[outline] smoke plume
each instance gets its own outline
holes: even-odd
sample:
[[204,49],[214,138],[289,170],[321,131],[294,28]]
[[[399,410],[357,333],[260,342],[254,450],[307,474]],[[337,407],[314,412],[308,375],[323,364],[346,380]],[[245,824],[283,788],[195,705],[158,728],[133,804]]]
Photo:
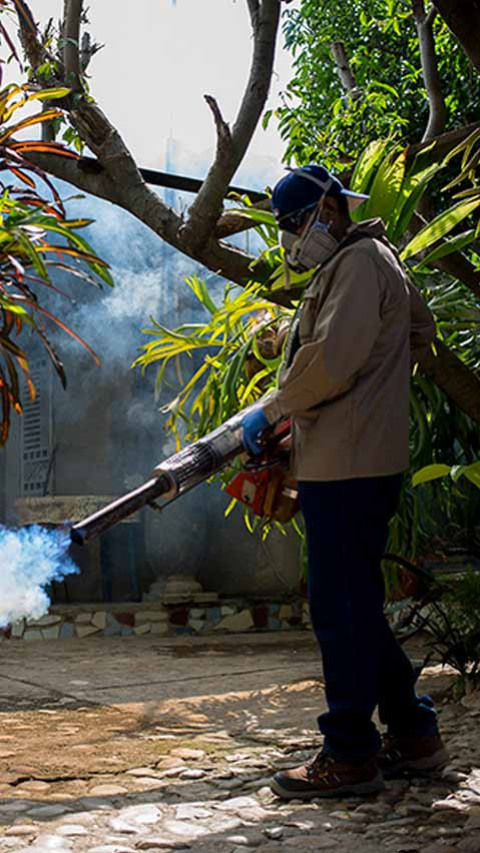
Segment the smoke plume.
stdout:
[[23,618],[37,619],[46,614],[51,603],[45,588],[54,580],[62,580],[64,576],[80,571],[67,554],[71,536],[67,530],[49,530],[36,525],[16,530],[0,527],[0,627],[17,622]]

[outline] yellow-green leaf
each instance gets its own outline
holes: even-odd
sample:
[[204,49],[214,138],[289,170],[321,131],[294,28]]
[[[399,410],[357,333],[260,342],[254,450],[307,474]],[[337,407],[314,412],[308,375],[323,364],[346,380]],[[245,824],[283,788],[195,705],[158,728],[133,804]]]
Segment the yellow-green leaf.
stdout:
[[401,258],[405,261],[419,252],[430,247],[447,234],[476,209],[480,204],[480,195],[477,199],[462,201],[440,214],[418,233],[407,245],[401,254]]
[[412,486],[415,487],[424,483],[450,475],[450,466],[443,464],[432,464],[422,468],[412,476]]

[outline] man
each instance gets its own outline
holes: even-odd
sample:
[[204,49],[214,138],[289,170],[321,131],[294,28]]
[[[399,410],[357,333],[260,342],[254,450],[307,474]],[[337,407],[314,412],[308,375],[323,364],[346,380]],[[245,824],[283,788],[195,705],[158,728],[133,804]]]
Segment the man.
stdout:
[[[325,168],[313,164],[288,173],[273,189],[272,206],[280,228],[287,264],[296,271],[313,270],[287,344],[286,367],[278,390],[264,400],[261,409],[246,415],[243,421],[244,444],[253,454],[260,452],[262,432],[282,417],[293,417],[293,471],[299,482],[299,498],[305,521],[309,558],[308,579],[311,620],[322,654],[328,711],[317,720],[325,741],[322,751],[305,765],[275,774],[272,790],[285,799],[373,793],[383,788],[383,779],[408,770],[427,771],[444,765],[447,755],[438,733],[436,717],[430,697],[416,697],[413,667],[393,636],[383,613],[384,588],[380,565],[390,521],[396,510],[403,473],[409,464],[409,386],[411,365],[419,351],[433,340],[436,331],[430,313],[406,277],[393,247],[388,243],[381,220],[352,224],[349,211],[365,197],[348,192]],[[371,717],[376,707],[387,732],[384,747]]]

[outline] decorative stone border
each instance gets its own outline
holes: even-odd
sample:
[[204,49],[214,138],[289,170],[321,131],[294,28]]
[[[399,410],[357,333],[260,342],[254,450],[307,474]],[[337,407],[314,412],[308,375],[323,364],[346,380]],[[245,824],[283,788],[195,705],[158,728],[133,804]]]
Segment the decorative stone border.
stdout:
[[187,635],[203,635],[211,633],[237,633],[261,631],[280,631],[310,627],[308,604],[299,596],[287,600],[274,602],[261,600],[232,599],[206,604],[204,593],[201,601],[138,604],[134,603],[102,604],[53,605],[49,613],[37,620],[23,620],[0,630],[0,640],[12,640],[33,641],[57,639],[82,639],[89,636],[134,636],[149,635],[164,636]]

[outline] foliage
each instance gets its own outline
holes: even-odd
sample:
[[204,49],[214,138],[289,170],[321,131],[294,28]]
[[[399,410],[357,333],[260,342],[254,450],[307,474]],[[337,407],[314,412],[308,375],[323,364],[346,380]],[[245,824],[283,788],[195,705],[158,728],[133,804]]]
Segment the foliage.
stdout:
[[[149,364],[160,362],[157,378],[157,391],[166,380],[168,367],[173,361],[180,388],[164,410],[169,415],[166,425],[180,443],[179,421],[186,425],[186,438],[194,439],[217,427],[241,408],[245,407],[274,386],[281,359],[277,338],[282,324],[289,312],[280,309],[261,296],[259,286],[255,284],[244,289],[227,287],[220,302],[215,302],[203,280],[193,276],[185,280],[208,316],[204,323],[188,324],[171,331],[153,320],[153,328],[142,330],[152,338],[148,343],[142,346],[143,354],[134,362],[145,370]],[[185,357],[192,362],[193,373],[184,384]]]
[[[477,330],[480,324],[480,311],[474,295],[457,282],[449,280],[434,270],[436,260],[458,250],[460,241],[455,231],[466,220],[470,227],[460,236],[463,249],[474,242],[478,228],[471,216],[480,204],[480,192],[474,185],[466,198],[453,198],[454,204],[409,239],[407,229],[424,192],[456,156],[463,155],[459,173],[475,179],[470,166],[478,136],[475,132],[441,162],[435,161],[435,149],[427,148],[409,162],[408,150],[384,140],[371,141],[357,162],[351,184],[356,191],[369,193],[370,199],[357,210],[359,220],[378,213],[384,218],[388,237],[396,245],[404,245],[400,256],[435,317],[439,337],[456,351],[470,368],[479,369],[480,351]],[[447,548],[478,549],[477,517],[480,506],[480,496],[459,484],[453,489],[446,483],[433,484],[419,496],[407,478],[402,491],[400,509],[392,523],[389,550],[413,556],[433,550],[442,551]],[[456,470],[473,463],[480,453],[480,441],[477,428],[434,384],[415,371],[411,387],[411,470],[423,469],[439,460]],[[453,188],[458,183],[453,180],[445,190]],[[449,240],[441,239],[453,233]]]
[[[35,398],[35,390],[29,371],[27,356],[17,338],[29,328],[45,348],[63,384],[66,380],[61,360],[46,335],[47,322],[55,325],[79,342],[98,360],[86,343],[59,318],[41,304],[39,293],[41,286],[56,291],[51,274],[53,269],[61,269],[97,286],[100,280],[107,284],[112,284],[107,264],[96,256],[93,250],[77,230],[89,224],[89,219],[69,220],[57,190],[44,173],[27,159],[29,152],[53,152],[71,157],[76,157],[59,144],[17,139],[17,133],[36,124],[54,119],[60,111],[52,109],[17,120],[16,115],[26,104],[61,98],[66,94],[64,89],[48,89],[31,93],[26,86],[11,85],[0,90],[0,171],[5,176],[0,182],[0,316],[2,325],[0,332],[0,353],[3,363],[0,367],[0,391],[2,406],[0,444],[4,445],[8,437],[11,411],[22,412],[19,374],[24,376],[31,400]],[[40,184],[46,187],[46,196],[40,193]],[[12,178],[20,183],[12,185]]]
[[[184,422],[187,438],[193,439],[212,429],[240,408],[276,386],[283,344],[293,309],[283,309],[268,301],[269,291],[254,283],[244,291],[227,290],[223,303],[214,302],[204,282],[194,277],[188,282],[207,315],[206,322],[169,331],[159,324],[145,331],[151,338],[136,363],[144,367],[160,361],[157,383],[159,388],[166,380],[168,363],[176,362],[178,382],[182,386],[186,358],[195,365],[190,379],[166,408],[168,415],[167,427],[174,431],[179,441],[178,423]],[[438,233],[424,229],[420,240],[406,238],[408,225],[424,191],[445,166],[428,149],[410,163],[407,150],[382,139],[368,145],[360,157],[352,179],[352,189],[370,194],[370,200],[358,210],[357,218],[362,219],[380,209],[385,219],[387,234],[394,243],[403,243],[411,273],[435,316],[439,335],[459,352],[470,367],[477,368],[480,363],[476,332],[480,316],[473,294],[466,295],[461,285],[450,282],[431,268],[433,249],[438,243]],[[434,486],[420,498],[407,479],[402,493],[400,510],[392,524],[389,550],[412,555],[427,551],[434,541],[438,549],[445,547],[446,537],[439,541],[438,530],[447,532],[452,544],[463,544],[474,537],[475,514],[480,504],[457,485],[455,495],[443,485]],[[411,455],[413,472],[439,459],[451,466],[472,464],[480,454],[479,432],[465,415],[457,409],[433,383],[417,374],[412,378],[411,401]],[[268,260],[272,272],[267,286],[274,292],[285,285],[282,252],[278,245],[278,234],[273,214],[246,206],[235,211],[252,220],[266,247],[262,257]],[[304,285],[312,277],[310,272],[293,278],[293,294],[298,298]],[[455,228],[461,220],[458,213]]]
[[480,573],[471,569],[458,579],[451,580],[439,590],[441,594],[430,604],[424,617],[424,624],[430,635],[430,647],[439,655],[442,663],[451,665],[460,674],[463,684],[468,679],[474,686],[480,677]]
[[439,463],[426,466],[415,473],[412,478],[412,485],[416,486],[442,478],[450,477],[453,482],[457,482],[464,477],[478,488],[480,488],[480,462],[477,461],[468,465],[460,465],[450,466]]
[[[276,112],[281,133],[287,144],[285,158],[301,164],[319,160],[329,167],[338,169],[353,164],[368,140],[386,136],[400,140],[416,141],[422,137],[428,118],[428,102],[422,79],[418,38],[409,0],[355,0],[347,4],[337,0],[301,0],[299,7],[287,10],[284,16],[284,34],[286,47],[293,53],[293,77],[285,89],[282,104]],[[440,77],[444,84],[449,127],[476,121],[480,101],[480,82],[442,19],[437,16],[434,25],[435,41]],[[343,42],[357,86],[351,93],[345,93],[340,82],[330,48],[331,42]]]

